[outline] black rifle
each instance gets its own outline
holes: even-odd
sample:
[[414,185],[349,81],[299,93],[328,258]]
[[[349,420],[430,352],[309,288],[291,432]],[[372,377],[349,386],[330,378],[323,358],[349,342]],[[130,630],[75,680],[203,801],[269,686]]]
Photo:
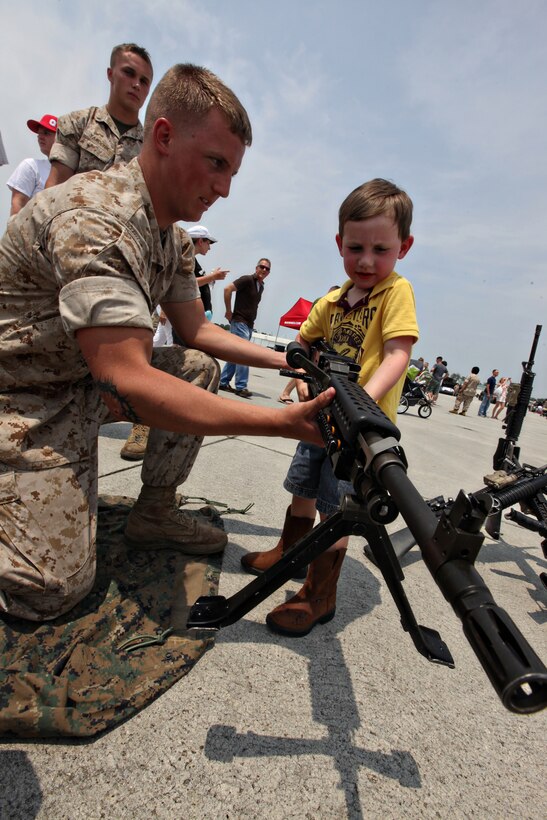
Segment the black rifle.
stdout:
[[[520,455],[520,447],[516,446],[531,399],[535,374],[532,370],[542,326],[537,324],[529,360],[522,363],[523,371],[516,406],[507,408],[506,431],[505,438],[500,438],[493,460],[493,469],[514,482],[512,486],[507,488],[507,499],[519,489],[525,491],[527,484],[529,491],[510,501],[505,507],[519,500],[526,513],[511,509],[506,517],[525,528],[539,533],[542,538],[541,547],[547,558],[547,499],[542,491],[547,485],[547,481],[540,481],[547,476],[547,465],[537,468],[527,464],[521,465],[519,461]],[[497,534],[489,533],[495,537],[499,536],[501,513],[501,507],[494,513],[495,517],[492,527]],[[541,573],[542,582],[547,585],[547,577]],[[536,479],[535,486],[532,479]]]
[[400,614],[402,628],[409,633],[417,650],[430,661],[453,667],[455,662],[437,631],[418,624],[402,586],[404,576],[385,527],[401,514],[420,548],[425,562],[439,588],[462,622],[465,635],[506,708],[519,714],[538,711],[547,705],[547,670],[505,611],[497,606],[483,580],[473,565],[484,538],[480,531],[488,512],[488,498],[477,500],[461,491],[448,514],[443,513],[439,521],[407,476],[405,455],[399,444],[400,432],[362,388],[356,384],[358,368],[353,361],[321,348],[317,365],[310,360],[300,345],[291,342],[286,352],[290,367],[304,369],[313,396],[332,386],[337,390],[333,403],[317,418],[336,477],[353,481],[354,495],[345,497],[340,509],[302,538],[273,566],[228,599],[222,596],[200,597],[192,608],[187,624],[188,628],[221,628],[237,621],[292,577],[295,571],[302,568],[342,537],[349,535],[362,535],[368,542]]
[[[511,508],[505,517],[525,528],[538,533],[542,539],[541,544],[544,555],[547,559],[547,500],[543,492],[547,487],[547,465],[536,467],[519,463],[520,448],[516,446],[529,405],[535,375],[532,370],[536,351],[542,326],[537,325],[529,360],[522,363],[523,371],[516,405],[507,408],[506,436],[499,440],[493,460],[494,473],[484,477],[485,487],[472,495],[477,501],[488,495],[489,512],[485,524],[485,530],[493,539],[498,540],[500,536],[502,511],[519,502],[526,513]],[[402,558],[416,543],[409,530],[405,528],[392,535],[395,552],[398,559]],[[454,500],[440,496],[427,502],[439,518],[441,512],[450,510]],[[370,560],[375,561],[370,548],[365,545],[365,553]],[[547,573],[540,573],[541,580],[547,587]]]
[[493,470],[503,470],[510,472],[521,469],[519,462],[520,448],[516,446],[531,399],[535,374],[532,370],[542,326],[537,324],[530,354],[528,361],[522,362],[523,372],[520,383],[520,389],[516,405],[507,409],[506,433],[504,438],[500,438],[493,460]]

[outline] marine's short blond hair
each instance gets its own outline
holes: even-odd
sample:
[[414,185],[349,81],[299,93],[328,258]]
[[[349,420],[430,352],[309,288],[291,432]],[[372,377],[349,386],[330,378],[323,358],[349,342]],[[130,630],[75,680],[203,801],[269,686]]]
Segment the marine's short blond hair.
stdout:
[[118,56],[127,52],[134,53],[146,62],[147,62],[151,69],[153,70],[151,59],[149,53],[145,48],[134,43],[123,43],[114,47],[111,53],[110,63],[110,67],[113,68]]
[[238,136],[247,147],[252,144],[252,129],[247,113],[237,96],[212,72],[205,68],[189,64],[177,64],[168,70],[156,87],[148,103],[144,126],[144,140],[148,138],[157,119],[164,117],[177,123],[195,123],[203,119],[213,108],[217,108],[225,115],[231,131]]
[[384,214],[392,215],[398,229],[399,237],[402,241],[408,238],[412,222],[413,204],[407,193],[388,180],[376,178],[359,186],[346,197],[339,210],[339,226],[338,233],[342,238],[346,221],[358,221]]

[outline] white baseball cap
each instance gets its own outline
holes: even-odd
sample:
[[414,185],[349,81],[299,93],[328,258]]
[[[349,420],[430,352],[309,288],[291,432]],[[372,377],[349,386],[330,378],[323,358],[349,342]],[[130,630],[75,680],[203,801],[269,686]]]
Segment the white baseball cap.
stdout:
[[216,243],[217,241],[210,233],[207,228],[203,225],[196,225],[196,226],[189,228],[187,232],[194,239],[207,239],[211,243]]

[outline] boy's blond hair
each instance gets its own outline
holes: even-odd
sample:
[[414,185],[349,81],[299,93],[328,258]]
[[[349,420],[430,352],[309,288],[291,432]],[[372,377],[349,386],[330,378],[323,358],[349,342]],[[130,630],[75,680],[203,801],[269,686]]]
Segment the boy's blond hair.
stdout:
[[380,215],[387,214],[392,216],[398,228],[399,238],[404,241],[410,235],[413,207],[412,201],[406,192],[399,188],[393,183],[385,179],[377,178],[365,183],[358,187],[346,197],[339,210],[339,235],[343,237],[344,225],[349,221],[359,221]]
[[236,96],[217,76],[207,69],[190,64],[177,64],[168,70],[156,87],[148,103],[144,126],[144,140],[148,138],[157,119],[163,117],[182,126],[199,122],[215,107],[225,115],[231,132],[239,136],[246,147],[252,144],[252,129],[246,110]]

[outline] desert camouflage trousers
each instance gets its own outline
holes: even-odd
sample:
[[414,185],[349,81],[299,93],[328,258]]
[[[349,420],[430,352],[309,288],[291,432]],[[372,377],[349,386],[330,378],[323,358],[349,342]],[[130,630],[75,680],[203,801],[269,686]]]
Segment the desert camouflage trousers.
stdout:
[[475,392],[468,394],[459,392],[457,396],[455,401],[454,410],[458,411],[462,404],[462,412],[467,412],[468,409],[475,395]]
[[[95,576],[95,547],[97,516],[98,482],[97,452],[100,425],[114,421],[93,383],[87,380],[58,417],[48,420],[48,447],[62,451],[66,441],[71,438],[85,439],[85,456],[76,461],[54,466],[24,470],[0,461],[0,612],[36,621],[49,620],[71,609],[92,587]],[[159,487],[175,487],[184,482],[188,476],[201,446],[202,437],[169,432],[151,428],[140,477],[144,484]],[[219,368],[217,361],[198,351],[175,346],[154,349],[152,359],[153,366],[211,392],[218,390]]]

